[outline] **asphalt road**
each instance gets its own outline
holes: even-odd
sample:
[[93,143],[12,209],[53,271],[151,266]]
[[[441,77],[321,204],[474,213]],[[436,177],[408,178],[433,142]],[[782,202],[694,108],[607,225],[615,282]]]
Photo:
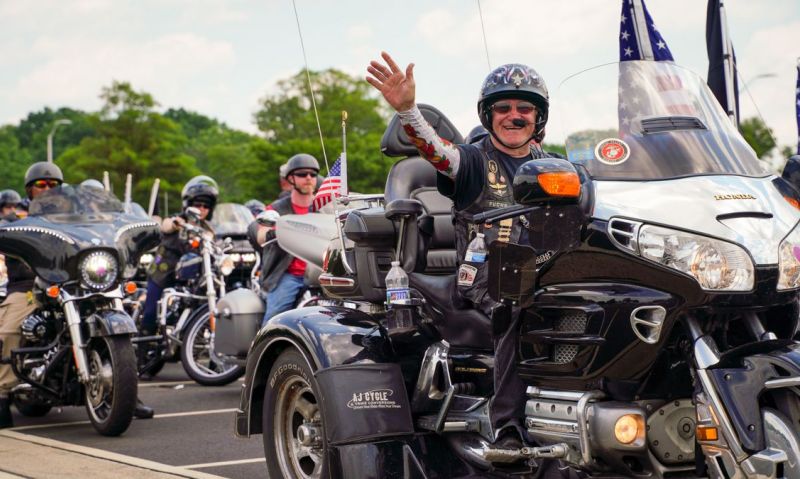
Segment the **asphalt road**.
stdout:
[[165,465],[165,470],[177,468],[228,478],[246,478],[267,477],[260,435],[249,439],[237,439],[233,433],[234,411],[239,405],[241,381],[222,387],[204,387],[193,382],[185,374],[180,363],[169,363],[154,380],[140,383],[139,395],[144,402],[155,409],[156,416],[149,420],[135,420],[125,434],[116,438],[103,437],[96,433],[89,423],[84,409],[76,407],[63,408],[60,412],[55,409],[42,418],[27,418],[15,413],[15,433],[35,436],[61,442],[65,447],[90,448],[120,455],[132,464],[142,460]]

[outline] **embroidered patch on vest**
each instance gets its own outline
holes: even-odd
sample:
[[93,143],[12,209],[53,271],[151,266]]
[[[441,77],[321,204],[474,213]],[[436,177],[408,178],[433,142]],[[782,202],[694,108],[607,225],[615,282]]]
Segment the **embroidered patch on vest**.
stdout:
[[487,167],[488,171],[487,178],[490,190],[495,196],[505,196],[508,187],[508,183],[506,179],[500,171],[499,167],[495,160],[489,160]]
[[472,286],[476,278],[477,274],[477,268],[467,264],[462,264],[459,269],[458,274],[458,286]]

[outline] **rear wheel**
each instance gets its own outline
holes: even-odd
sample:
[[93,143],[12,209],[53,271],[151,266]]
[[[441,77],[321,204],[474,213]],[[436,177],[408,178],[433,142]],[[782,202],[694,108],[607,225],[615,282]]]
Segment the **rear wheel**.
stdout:
[[186,373],[195,381],[202,385],[209,386],[221,386],[226,385],[240,378],[245,372],[245,368],[216,353],[214,347],[213,334],[210,327],[210,316],[207,308],[200,311],[189,323],[186,328],[181,349],[181,360]]
[[271,369],[264,396],[263,411],[263,433],[264,449],[269,477],[274,478],[299,479],[318,478],[322,477],[326,446],[319,389],[313,375],[313,371],[307,360],[297,349],[289,348],[281,353]]
[[92,424],[99,433],[106,436],[118,436],[127,430],[133,418],[138,394],[138,378],[135,355],[129,336],[111,336],[91,339],[86,350],[89,370],[89,381],[84,385],[87,413]]

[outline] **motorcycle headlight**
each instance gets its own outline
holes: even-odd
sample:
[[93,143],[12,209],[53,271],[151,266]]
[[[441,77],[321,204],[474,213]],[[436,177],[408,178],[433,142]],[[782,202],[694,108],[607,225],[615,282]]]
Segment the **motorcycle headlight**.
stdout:
[[245,253],[241,255],[242,261],[242,262],[246,264],[250,264],[255,263],[256,259],[256,255],[253,253]]
[[230,255],[224,255],[220,261],[219,267],[222,274],[226,276],[230,275],[233,271],[235,267],[235,263],[233,259]]
[[751,259],[744,249],[734,244],[689,233],[651,225],[643,225],[639,230],[638,244],[640,256],[644,258],[693,276],[704,290],[715,291],[751,291],[754,286],[754,269]]
[[800,287],[800,227],[796,227],[781,243],[779,249],[779,276],[777,290],[786,290]]
[[84,284],[89,287],[96,290],[104,290],[113,285],[117,278],[118,274],[118,265],[117,260],[111,253],[104,251],[95,251],[85,256],[81,261],[79,265],[79,271]]

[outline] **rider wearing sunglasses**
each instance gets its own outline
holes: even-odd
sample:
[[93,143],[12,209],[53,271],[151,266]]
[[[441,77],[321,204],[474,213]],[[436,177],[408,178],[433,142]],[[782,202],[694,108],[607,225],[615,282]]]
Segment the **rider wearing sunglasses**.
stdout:
[[[187,212],[190,207],[199,210],[198,226],[213,234],[213,227],[209,224],[218,198],[218,186],[215,180],[207,176],[201,175],[193,178],[186,183],[181,193],[183,209],[179,214],[165,218],[161,222],[162,240],[157,249],[153,260],[148,268],[147,296],[143,310],[143,316],[140,333],[144,336],[150,336],[156,333],[158,316],[157,311],[158,303],[163,294],[164,289],[176,285],[175,273],[178,262],[183,255],[190,251],[190,247],[186,240],[181,238],[179,233],[182,226],[193,219]],[[146,347],[141,347],[140,352],[143,356],[147,354]],[[142,377],[147,378],[146,374]]]
[[[304,279],[306,263],[283,250],[275,241],[264,247],[262,254],[261,282],[267,297],[265,314],[261,324],[266,323],[271,317],[292,308],[297,297],[305,286]],[[320,167],[316,158],[309,154],[301,153],[293,156],[288,160],[283,174],[285,179],[291,186],[291,194],[276,200],[266,208],[277,211],[281,215],[310,213],[317,185],[318,175]],[[259,228],[254,233],[259,245],[274,237],[274,232],[264,227],[257,227],[255,222],[250,228]]]
[[[539,146],[545,135],[549,106],[548,92],[543,80],[535,70],[522,64],[506,64],[495,69],[484,79],[477,105],[480,121],[489,134],[472,144],[453,145],[439,137],[417,108],[415,101],[415,83],[412,63],[403,72],[388,53],[383,52],[383,62],[373,60],[368,67],[367,81],[376,88],[397,112],[406,132],[419,151],[438,171],[437,184],[439,192],[454,200],[456,246],[459,262],[458,294],[488,316],[497,305],[487,294],[488,280],[485,262],[466,262],[465,255],[467,246],[478,232],[484,233],[487,246],[494,240],[524,244],[529,225],[524,217],[508,219],[490,227],[473,225],[464,219],[462,213],[474,214],[514,204],[511,187],[517,168],[527,161],[548,156]],[[506,425],[521,429],[517,418],[523,417],[525,387],[519,379],[516,370],[516,351],[519,313],[515,312],[504,331],[496,332],[493,339],[495,352],[495,395],[490,407],[493,426],[498,429]]]

